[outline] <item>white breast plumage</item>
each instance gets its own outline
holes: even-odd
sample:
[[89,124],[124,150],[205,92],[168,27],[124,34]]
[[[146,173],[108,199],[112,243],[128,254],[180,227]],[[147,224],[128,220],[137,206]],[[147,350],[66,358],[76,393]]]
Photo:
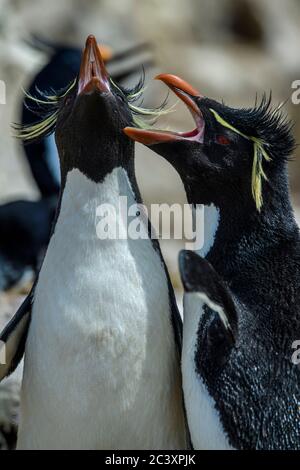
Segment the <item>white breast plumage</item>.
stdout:
[[[200,299],[198,295],[194,294],[185,294],[184,299],[184,317],[183,340],[182,365],[183,386],[187,416],[192,442],[195,449],[209,450],[224,449],[231,449],[222,426],[214,402],[201,378],[196,371],[195,356],[198,340],[197,333],[205,302]],[[214,244],[220,220],[220,210],[212,204],[209,206],[204,206],[204,243],[202,248],[198,252],[199,255],[205,258]]]
[[120,195],[128,197],[128,204],[134,203],[134,197],[126,172],[118,167],[100,184],[93,183],[77,170],[73,170],[68,175],[55,232],[51,239],[35,293],[31,324],[26,349],[22,396],[22,409],[18,448],[125,449],[123,448],[178,449],[185,446],[184,428],[180,398],[180,379],[171,322],[167,280],[161,261],[150,240],[98,240],[96,233],[96,209],[102,202],[117,206]]
[[222,426],[215,404],[200,376],[196,372],[195,356],[197,344],[197,334],[200,320],[203,313],[204,302],[202,302],[196,294],[185,294],[184,299],[184,320],[183,341],[182,368],[184,397],[189,427],[192,442],[195,449],[202,450],[227,450],[231,448]]
[[208,206],[204,206],[204,243],[202,247],[198,252],[199,255],[205,258],[213,246],[219,225],[220,219],[220,210],[213,204]]

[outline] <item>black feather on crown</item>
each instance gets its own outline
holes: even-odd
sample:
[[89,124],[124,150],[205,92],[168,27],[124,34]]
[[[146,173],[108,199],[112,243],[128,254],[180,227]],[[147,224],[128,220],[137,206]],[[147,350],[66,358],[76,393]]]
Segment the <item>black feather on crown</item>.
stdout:
[[263,204],[262,185],[262,180],[269,180],[264,168],[265,164],[285,162],[290,158],[295,146],[295,142],[291,132],[292,124],[281,112],[282,104],[276,108],[272,108],[271,104],[272,98],[271,93],[268,97],[264,94],[260,104],[256,104],[254,108],[249,108],[235,109],[208,99],[201,100],[201,105],[208,108],[218,122],[225,127],[247,139],[253,143],[253,158],[251,183],[252,193],[258,211],[260,211]]
[[293,126],[290,120],[281,111],[283,104],[276,107],[272,107],[272,92],[268,95],[264,94],[260,102],[255,104],[254,108],[232,108],[209,99],[202,100],[208,102],[208,104],[202,103],[206,106],[215,110],[231,125],[247,136],[257,138],[266,144],[266,150],[274,162],[279,158],[285,160],[289,159],[295,148],[295,142],[291,131]]

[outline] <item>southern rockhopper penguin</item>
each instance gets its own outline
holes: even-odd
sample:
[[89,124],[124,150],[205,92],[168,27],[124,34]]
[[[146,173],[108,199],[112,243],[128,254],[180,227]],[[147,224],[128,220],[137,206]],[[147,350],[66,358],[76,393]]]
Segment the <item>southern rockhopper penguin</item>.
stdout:
[[[60,187],[60,168],[58,155],[53,134],[46,133],[38,139],[22,139],[23,149],[33,177],[41,194],[41,200],[37,201],[16,200],[0,206],[0,291],[4,291],[28,281],[40,266],[40,262],[43,257],[48,244],[59,195]],[[59,44],[53,44],[34,37],[33,46],[42,50],[50,55],[48,62],[34,77],[28,88],[22,103],[21,123],[23,127],[34,126],[37,122],[42,106],[49,108],[49,103],[44,103],[47,93],[56,94],[65,89],[78,74],[81,61],[82,49],[75,47],[70,47]],[[112,77],[117,84],[122,83],[141,68],[141,54],[149,50],[148,44],[140,44],[124,51],[113,53],[109,47],[101,45],[101,53],[103,58],[113,69]],[[145,65],[151,65],[150,57]]]
[[[1,378],[13,370],[22,355],[25,343],[25,361],[21,401],[21,413],[18,443],[18,449],[186,449],[186,434],[183,407],[179,353],[181,334],[180,318],[165,265],[157,243],[149,239],[98,239],[97,234],[97,210],[103,203],[118,207],[120,196],[127,196],[129,206],[141,202],[134,171],[134,145],[121,130],[134,121],[129,105],[133,94],[115,85],[108,75],[94,37],[89,36],[84,50],[79,77],[59,99],[54,117],[46,117],[46,123],[56,120],[56,140],[59,152],[62,177],[62,190],[54,229],[42,267],[32,292],[0,337],[6,346],[6,366],[0,366]],[[37,136],[45,123],[38,128],[26,128],[27,135]],[[121,218],[120,222],[127,230],[127,220]]]
[[292,363],[293,342],[300,339],[300,239],[289,197],[287,162],[293,151],[294,143],[288,122],[283,119],[279,109],[272,110],[270,100],[265,98],[252,109],[234,109],[202,96],[192,87],[177,77],[169,75],[159,76],[187,105],[195,119],[197,129],[187,133],[126,129],[127,135],[145,144],[164,157],[176,168],[182,179],[190,204],[205,204],[205,238],[203,248],[197,252],[183,252],[180,257],[180,270],[185,289],[182,366],[184,397],[192,443],[196,449],[300,449],[300,368]]

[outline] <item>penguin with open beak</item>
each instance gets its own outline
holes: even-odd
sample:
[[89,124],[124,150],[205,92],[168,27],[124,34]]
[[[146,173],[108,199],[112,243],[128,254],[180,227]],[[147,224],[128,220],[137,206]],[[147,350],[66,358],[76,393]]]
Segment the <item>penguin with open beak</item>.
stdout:
[[287,163],[293,151],[294,143],[289,123],[283,118],[279,109],[272,109],[270,100],[265,98],[252,109],[235,109],[207,98],[181,79],[171,75],[160,75],[159,79],[166,83],[188,107],[197,124],[193,131],[184,133],[125,128],[126,134],[135,140],[143,143],[168,160],[181,176],[189,202],[197,209],[198,204],[204,205],[204,244],[197,252],[183,251],[180,256],[180,271],[185,291],[182,366],[184,397],[192,443],[196,449],[300,449],[300,371],[295,352],[300,337],[300,238],[290,201],[287,171]]
[[[55,125],[62,177],[62,188],[55,226],[42,267],[32,293],[0,337],[6,351],[6,365],[0,365],[1,378],[12,371],[21,357],[25,345],[25,361],[21,400],[21,410],[18,449],[185,449],[187,444],[182,395],[179,351],[181,338],[180,318],[166,268],[157,242],[150,239],[148,218],[142,214],[141,200],[134,173],[134,145],[121,130],[133,122],[130,99],[134,93],[123,90],[112,81],[106,69],[94,36],[88,36],[78,79],[57,99],[50,97],[56,104],[55,111],[38,126],[19,130],[24,135],[34,138]],[[128,222],[138,223],[145,236],[135,238],[127,235]],[[131,214],[129,221],[123,212],[118,212],[120,197],[126,198]],[[122,236],[113,236],[114,225],[110,225],[112,231],[105,237],[106,223],[114,223],[114,213]]]

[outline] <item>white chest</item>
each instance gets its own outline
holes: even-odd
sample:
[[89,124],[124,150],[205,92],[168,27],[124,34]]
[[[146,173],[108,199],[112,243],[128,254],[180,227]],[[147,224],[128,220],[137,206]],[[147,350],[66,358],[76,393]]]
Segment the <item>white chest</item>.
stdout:
[[213,246],[215,241],[216,236],[220,221],[220,210],[213,204],[208,206],[204,206],[204,222],[203,220],[204,225],[203,230],[204,241],[202,248],[198,252],[199,255],[205,258]]
[[[161,448],[165,445],[175,448],[184,445],[182,414],[180,403],[179,374],[169,308],[169,297],[166,276],[159,256],[153,248],[150,240],[99,240],[95,231],[98,221],[96,210],[100,204],[118,205],[120,195],[127,196],[129,205],[135,201],[125,171],[116,168],[100,186],[92,182],[75,169],[69,174],[55,231],[50,243],[36,290],[31,324],[27,343],[22,402],[22,416],[18,447],[77,448]],[[175,432],[174,420],[179,427]]]
[[197,344],[197,333],[200,319],[203,313],[203,309],[204,305],[196,295],[190,294],[185,294],[184,301],[184,321],[183,342],[182,367],[184,399],[186,408],[188,423],[194,448],[198,450],[224,450],[231,449],[227,438],[223,430],[218,413],[213,400],[200,376],[196,373],[195,366],[195,355]]

